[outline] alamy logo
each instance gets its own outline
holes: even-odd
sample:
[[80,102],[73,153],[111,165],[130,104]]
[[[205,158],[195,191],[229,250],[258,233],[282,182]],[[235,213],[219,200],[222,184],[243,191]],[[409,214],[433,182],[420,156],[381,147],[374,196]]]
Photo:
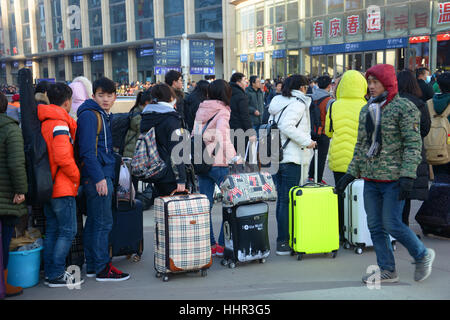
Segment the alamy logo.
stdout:
[[67,268],[67,272],[71,274],[72,276],[67,278],[67,288],[70,290],[76,289],[79,290],[81,289],[81,271],[79,266],[75,265],[71,265]]
[[366,273],[370,275],[366,283],[368,289],[370,290],[377,289],[381,289],[381,275],[380,268],[376,265],[372,265],[367,268]]

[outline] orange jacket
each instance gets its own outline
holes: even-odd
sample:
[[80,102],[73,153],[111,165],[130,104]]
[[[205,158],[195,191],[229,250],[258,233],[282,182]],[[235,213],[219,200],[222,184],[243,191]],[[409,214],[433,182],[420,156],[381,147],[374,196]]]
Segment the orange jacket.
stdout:
[[76,196],[78,192],[78,188],[80,184],[80,173],[75,161],[73,143],[76,132],[77,124],[63,108],[55,105],[41,105],[38,105],[38,116],[42,124],[41,129],[42,135],[46,142],[49,156],[49,162],[54,183],[53,188],[53,198],[72,196]]

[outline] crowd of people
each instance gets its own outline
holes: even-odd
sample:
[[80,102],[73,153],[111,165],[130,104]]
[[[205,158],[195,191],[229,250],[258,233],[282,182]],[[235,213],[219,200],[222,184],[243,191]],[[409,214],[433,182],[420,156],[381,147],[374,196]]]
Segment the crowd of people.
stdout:
[[[430,128],[430,116],[425,103],[432,103],[437,114],[442,114],[450,105],[450,73],[441,73],[435,80],[440,93],[434,93],[429,69],[418,69],[415,76],[409,69],[396,73],[391,65],[375,65],[364,74],[351,70],[334,79],[326,75],[313,79],[300,75],[293,75],[273,82],[235,72],[229,81],[211,78],[190,84],[190,93],[183,92],[183,74],[173,70],[165,74],[165,83],[119,86],[105,77],[92,82],[83,77],[76,78],[70,85],[41,83],[34,89],[42,133],[47,145],[51,172],[54,181],[52,200],[43,206],[46,219],[46,230],[44,246],[45,282],[51,288],[83,283],[66,270],[66,258],[77,230],[76,215],[77,197],[82,193],[86,200],[87,215],[83,238],[86,261],[86,277],[95,277],[97,281],[121,281],[129,279],[130,275],[119,270],[112,265],[109,253],[109,235],[113,226],[112,211],[116,158],[113,151],[111,124],[114,115],[110,111],[118,94],[137,94],[123,156],[133,157],[138,134],[155,129],[158,153],[171,170],[153,186],[158,196],[167,196],[173,191],[183,192],[190,184],[187,163],[175,163],[172,152],[179,142],[172,139],[174,133],[181,138],[186,132],[200,132],[207,127],[203,137],[208,153],[215,159],[208,173],[197,175],[200,193],[207,195],[212,209],[215,185],[220,185],[230,173],[229,164],[242,164],[247,160],[238,150],[239,140],[230,136],[231,130],[252,130],[248,140],[255,143],[260,137],[262,125],[275,121],[280,132],[284,156],[274,177],[278,195],[276,206],[277,236],[276,255],[289,255],[289,189],[317,178],[322,183],[327,158],[339,196],[339,230],[343,242],[343,192],[348,184],[359,177],[365,180],[364,197],[369,228],[373,241],[382,282],[398,282],[398,277],[392,247],[387,245],[390,234],[405,246],[415,261],[415,281],[423,281],[430,275],[435,252],[423,244],[408,226],[410,199],[425,200],[429,175],[423,141]],[[0,93],[0,212],[3,246],[7,249],[17,218],[26,213],[27,178],[22,134],[19,126],[20,116],[13,116],[13,106]],[[217,242],[211,222],[211,255],[223,256],[224,251],[224,236],[222,227]],[[449,163],[433,167],[434,175],[449,174]],[[318,149],[318,173],[312,165],[314,147]],[[20,293],[21,289],[7,285],[10,294]],[[7,267],[8,249],[3,254],[3,264]],[[362,277],[365,283],[370,275]],[[132,181],[137,187],[137,178]]]

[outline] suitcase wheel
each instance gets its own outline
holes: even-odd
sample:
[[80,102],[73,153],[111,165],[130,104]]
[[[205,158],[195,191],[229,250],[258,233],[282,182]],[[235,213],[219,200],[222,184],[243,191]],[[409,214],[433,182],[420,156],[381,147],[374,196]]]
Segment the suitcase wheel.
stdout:
[[264,263],[266,262],[266,259],[259,259],[259,263],[263,264]]
[[157,277],[155,278],[161,278],[162,276],[163,275],[159,272],[156,272],[155,276]]
[[221,261],[222,266],[227,266],[229,262],[227,261],[229,260],[223,259]]
[[300,261],[303,259],[303,253],[299,253],[297,256],[297,260]]
[[162,281],[164,282],[168,282],[169,280],[169,276],[166,274],[165,273],[162,277]]
[[207,270],[201,270],[201,275],[202,277],[206,277],[207,275]]
[[230,269],[234,269],[236,266],[237,265],[233,262],[229,262],[228,266]]
[[345,241],[344,245],[344,249],[350,249],[351,247],[350,243],[347,241]]
[[337,251],[333,251],[332,254],[332,258],[335,259],[337,255]]
[[363,251],[364,250],[360,247],[356,247],[358,248],[355,248],[355,253],[359,255],[361,255]]

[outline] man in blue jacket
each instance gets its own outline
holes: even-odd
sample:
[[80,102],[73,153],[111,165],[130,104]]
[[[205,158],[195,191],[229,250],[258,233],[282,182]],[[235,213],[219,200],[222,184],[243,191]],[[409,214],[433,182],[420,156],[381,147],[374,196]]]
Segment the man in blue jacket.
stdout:
[[81,166],[81,185],[87,200],[87,218],[84,230],[84,247],[87,270],[87,277],[96,277],[96,281],[121,281],[129,279],[129,274],[123,273],[112,266],[109,251],[109,234],[112,229],[113,222],[112,213],[112,196],[114,191],[113,182],[114,178],[115,158],[113,152],[113,148],[111,128],[111,116],[110,111],[116,99],[116,90],[114,82],[106,78],[102,78],[95,81],[93,85],[93,99],[86,100],[79,108],[77,112],[77,126],[76,142],[79,152],[79,159]]

